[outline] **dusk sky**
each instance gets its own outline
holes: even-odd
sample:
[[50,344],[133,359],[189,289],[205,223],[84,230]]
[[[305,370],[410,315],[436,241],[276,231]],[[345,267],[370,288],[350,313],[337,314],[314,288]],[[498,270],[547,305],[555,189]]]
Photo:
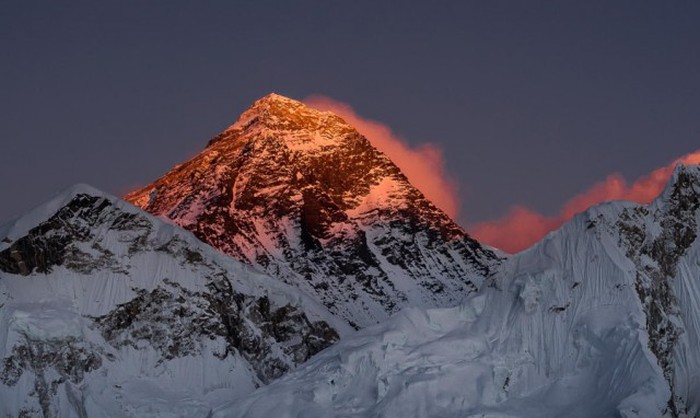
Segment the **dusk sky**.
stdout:
[[[273,91],[299,100],[322,96],[388,128],[409,147],[441,150],[445,172],[457,186],[458,222],[467,227],[505,216],[517,205],[547,217],[561,217],[566,203],[607,179],[632,182],[700,148],[700,1],[428,2],[312,2],[152,1],[70,2],[0,1],[0,166],[0,224],[30,209],[75,182],[85,182],[119,196],[156,178],[202,149],[210,138],[231,124],[253,101]],[[605,196],[637,198],[632,188]]]

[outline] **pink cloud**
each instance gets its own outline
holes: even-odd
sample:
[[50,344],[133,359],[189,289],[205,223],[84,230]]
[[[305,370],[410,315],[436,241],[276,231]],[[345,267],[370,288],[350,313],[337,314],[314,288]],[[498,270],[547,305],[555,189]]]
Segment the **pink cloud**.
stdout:
[[392,132],[390,128],[380,122],[362,117],[355,112],[353,108],[348,105],[324,96],[315,95],[303,100],[307,105],[320,110],[331,111],[342,118],[370,141],[373,146],[387,155],[403,172],[411,183],[425,195],[431,202],[444,211],[452,218],[456,218],[460,208],[456,182],[446,172],[441,149],[434,144],[426,143],[416,147],[412,146]]
[[484,243],[512,253],[526,249],[541,239],[549,232],[559,227],[578,213],[596,204],[611,200],[627,200],[645,204],[650,202],[661,193],[669,180],[677,163],[690,164],[700,164],[700,150],[677,159],[667,165],[639,178],[629,185],[620,174],[615,173],[566,202],[557,216],[547,217],[520,206],[513,207],[510,212],[500,219],[481,223],[474,226],[470,232],[476,239]]
[[[470,234],[481,242],[512,253],[524,250],[540,240],[548,233],[558,228],[578,213],[594,205],[611,200],[626,200],[642,203],[649,203],[663,190],[678,163],[691,164],[700,164],[700,150],[677,159],[665,166],[655,170],[630,184],[618,173],[611,174],[606,178],[565,202],[558,215],[552,216],[545,216],[521,205],[516,205],[502,218],[480,223],[471,228]],[[446,173],[441,149],[433,144],[427,143],[416,147],[412,146],[392,132],[388,126],[377,121],[361,117],[348,105],[324,96],[312,96],[305,100],[306,104],[315,108],[334,112],[355,128],[378,149],[386,154],[404,173],[412,184],[424,193],[427,198],[453,218],[457,217],[460,208],[456,182]]]
[[523,206],[514,206],[505,216],[497,220],[477,224],[470,232],[472,236],[481,242],[503,250],[507,252],[515,252],[528,247],[539,240],[549,232],[561,225],[559,218],[546,217]]

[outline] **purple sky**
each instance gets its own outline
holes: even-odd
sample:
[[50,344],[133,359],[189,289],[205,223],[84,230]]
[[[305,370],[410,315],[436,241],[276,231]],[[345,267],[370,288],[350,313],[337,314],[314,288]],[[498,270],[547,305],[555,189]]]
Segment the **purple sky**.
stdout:
[[73,183],[86,182],[117,195],[149,182],[203,148],[209,139],[231,123],[252,101],[272,91],[300,99],[318,93],[349,104],[362,116],[384,122],[411,144],[436,143],[444,150],[448,172],[461,184],[462,224],[499,217],[517,203],[551,215],[568,199],[616,170],[631,180],[700,147],[700,2],[593,1],[535,2],[380,2],[197,2],[154,1],[80,2],[0,1],[0,197],[0,223],[22,213]]

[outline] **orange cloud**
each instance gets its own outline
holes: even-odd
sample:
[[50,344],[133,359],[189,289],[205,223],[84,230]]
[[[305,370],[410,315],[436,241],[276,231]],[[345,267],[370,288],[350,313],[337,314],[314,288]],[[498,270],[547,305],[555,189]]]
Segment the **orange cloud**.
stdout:
[[512,253],[526,249],[541,239],[549,232],[559,227],[578,213],[596,204],[611,200],[626,200],[645,204],[650,202],[661,193],[669,180],[676,165],[680,163],[687,164],[700,164],[700,150],[675,160],[670,164],[658,169],[628,185],[624,178],[619,174],[615,173],[568,201],[557,216],[547,217],[520,206],[516,206],[503,218],[478,224],[471,229],[471,235],[481,242]]
[[512,253],[526,248],[538,241],[549,232],[555,229],[561,225],[560,219],[553,217],[546,217],[527,208],[522,206],[516,206],[511,208],[507,215],[498,220],[486,222],[478,224],[469,232],[475,238],[481,242],[503,250]]
[[348,105],[323,96],[314,95],[304,100],[307,105],[320,110],[333,112],[342,118],[371,142],[373,146],[387,155],[402,171],[411,183],[424,194],[427,198],[451,217],[456,219],[460,208],[457,190],[456,182],[446,173],[441,149],[435,145],[428,143],[415,147],[411,146],[391,131],[389,127],[377,121],[371,120],[360,116]]

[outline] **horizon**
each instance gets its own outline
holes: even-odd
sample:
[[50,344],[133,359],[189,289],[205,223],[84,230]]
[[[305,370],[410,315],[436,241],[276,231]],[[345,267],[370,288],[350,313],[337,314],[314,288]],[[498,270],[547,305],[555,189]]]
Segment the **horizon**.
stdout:
[[[526,207],[515,207],[503,217],[470,225],[460,225],[472,236],[482,243],[512,254],[522,251],[541,241],[548,233],[558,229],[579,213],[583,213],[595,206],[612,201],[628,201],[647,205],[661,195],[679,166],[700,165],[700,150],[675,159],[670,163],[629,183],[616,172],[566,201],[558,215],[548,216],[537,213]],[[302,100],[298,100],[275,92],[270,92],[254,101],[233,123],[221,132],[227,131],[235,125],[243,114],[264,100],[280,98],[301,104],[310,108],[338,116],[367,139],[375,148],[384,153],[396,164],[407,177],[410,183],[420,191],[439,208],[459,224],[459,203],[453,181],[445,170],[441,149],[430,148],[430,144],[423,144],[418,148],[414,148],[403,139],[394,134],[391,129],[380,122],[364,118],[356,113],[352,107],[324,96],[315,95]],[[86,186],[124,200],[127,195],[148,186],[148,183],[137,186],[120,194],[116,194],[100,189],[85,182],[79,182],[64,188],[50,196],[44,201],[25,211],[19,218],[56,197],[78,187]],[[182,161],[173,167],[197,157],[199,153]],[[200,152],[210,147],[208,142]],[[167,171],[160,175],[165,176]]]
[[636,180],[696,152],[700,125],[693,110],[700,106],[700,83],[694,71],[700,64],[698,51],[700,4],[595,3],[562,5],[454,4],[435,7],[413,3],[399,9],[359,1],[341,10],[312,2],[296,7],[247,4],[237,6],[216,2],[196,6],[174,1],[166,11],[155,2],[129,9],[110,5],[59,5],[46,2],[43,6],[9,3],[0,19],[0,33],[11,41],[0,46],[7,63],[0,71],[4,99],[0,104],[0,133],[6,149],[0,156],[0,190],[14,197],[0,208],[0,223],[7,222],[69,185],[84,181],[117,196],[148,183],[201,150],[209,139],[229,125],[253,100],[271,91],[300,100],[322,96],[387,130],[410,151],[430,153],[441,175],[454,189],[455,220],[468,230],[485,223],[503,225],[527,222],[542,231],[562,222],[569,202],[598,187],[610,198],[612,186],[634,187]]

